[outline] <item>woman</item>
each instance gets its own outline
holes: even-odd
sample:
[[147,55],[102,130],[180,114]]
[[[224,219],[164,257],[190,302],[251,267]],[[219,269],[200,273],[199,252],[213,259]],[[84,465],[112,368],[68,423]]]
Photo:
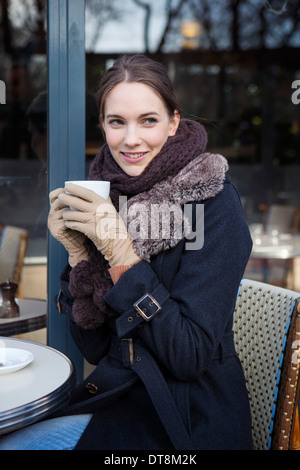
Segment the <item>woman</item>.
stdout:
[[[251,432],[249,407],[242,369],[235,352],[232,329],[233,314],[238,287],[251,250],[251,242],[238,195],[227,174],[227,162],[221,155],[205,153],[207,137],[203,126],[193,121],[181,120],[171,84],[163,66],[143,56],[121,57],[106,73],[100,85],[99,98],[100,121],[106,140],[90,169],[90,179],[111,181],[110,201],[106,201],[87,190],[71,184],[50,194],[49,230],[69,251],[69,263],[62,275],[58,303],[60,312],[68,316],[73,337],[86,359],[96,366],[95,370],[78,388],[64,416],[82,423],[73,446],[77,449],[251,449]],[[45,423],[66,419],[60,417]]]

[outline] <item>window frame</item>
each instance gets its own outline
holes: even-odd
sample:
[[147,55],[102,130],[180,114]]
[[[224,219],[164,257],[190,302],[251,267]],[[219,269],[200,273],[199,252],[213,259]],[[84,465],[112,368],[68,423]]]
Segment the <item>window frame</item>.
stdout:
[[[49,192],[56,188],[64,186],[64,181],[81,179],[85,179],[85,0],[52,0],[47,2],[48,42],[48,172],[49,176],[48,184]],[[78,381],[82,380],[83,372],[83,358],[72,339],[67,318],[59,315],[55,305],[55,297],[59,291],[59,278],[62,271],[67,262],[67,255],[65,249],[52,237],[48,235],[48,254],[47,277],[48,307],[47,338],[47,344],[64,353],[72,360],[76,368]]]

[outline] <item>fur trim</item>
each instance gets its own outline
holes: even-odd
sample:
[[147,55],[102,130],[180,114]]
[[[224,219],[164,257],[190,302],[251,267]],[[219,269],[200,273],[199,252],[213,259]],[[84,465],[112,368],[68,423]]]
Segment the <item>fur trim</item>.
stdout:
[[175,177],[171,177],[153,186],[151,190],[141,193],[131,198],[120,210],[120,214],[127,225],[128,231],[134,240],[134,249],[138,256],[149,262],[152,256],[175,246],[191,232],[191,224],[183,211],[183,206],[194,201],[197,202],[206,200],[215,196],[222,190],[228,165],[227,160],[219,154],[204,153],[191,162],[178,173]]

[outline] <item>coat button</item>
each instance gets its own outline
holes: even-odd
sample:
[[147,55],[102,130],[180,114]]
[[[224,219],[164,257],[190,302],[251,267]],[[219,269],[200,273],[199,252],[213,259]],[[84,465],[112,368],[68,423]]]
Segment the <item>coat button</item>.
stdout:
[[94,395],[98,392],[98,388],[95,384],[91,383],[88,383],[86,386],[87,391],[92,395]]

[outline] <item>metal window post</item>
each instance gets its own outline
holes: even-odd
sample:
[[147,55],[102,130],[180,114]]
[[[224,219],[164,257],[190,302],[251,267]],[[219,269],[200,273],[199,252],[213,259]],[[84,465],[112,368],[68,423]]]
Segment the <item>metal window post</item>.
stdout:
[[[65,180],[85,179],[85,0],[48,0],[48,68],[49,112],[48,116],[49,156],[49,191],[59,187],[63,187]],[[59,276],[67,261],[67,255],[65,249],[49,234],[48,241],[48,311],[47,340],[49,345],[61,351],[70,357],[74,363],[77,371],[78,380],[82,380],[83,364],[83,359],[73,341],[69,331],[68,320],[58,314],[54,301],[55,296],[59,290]]]

